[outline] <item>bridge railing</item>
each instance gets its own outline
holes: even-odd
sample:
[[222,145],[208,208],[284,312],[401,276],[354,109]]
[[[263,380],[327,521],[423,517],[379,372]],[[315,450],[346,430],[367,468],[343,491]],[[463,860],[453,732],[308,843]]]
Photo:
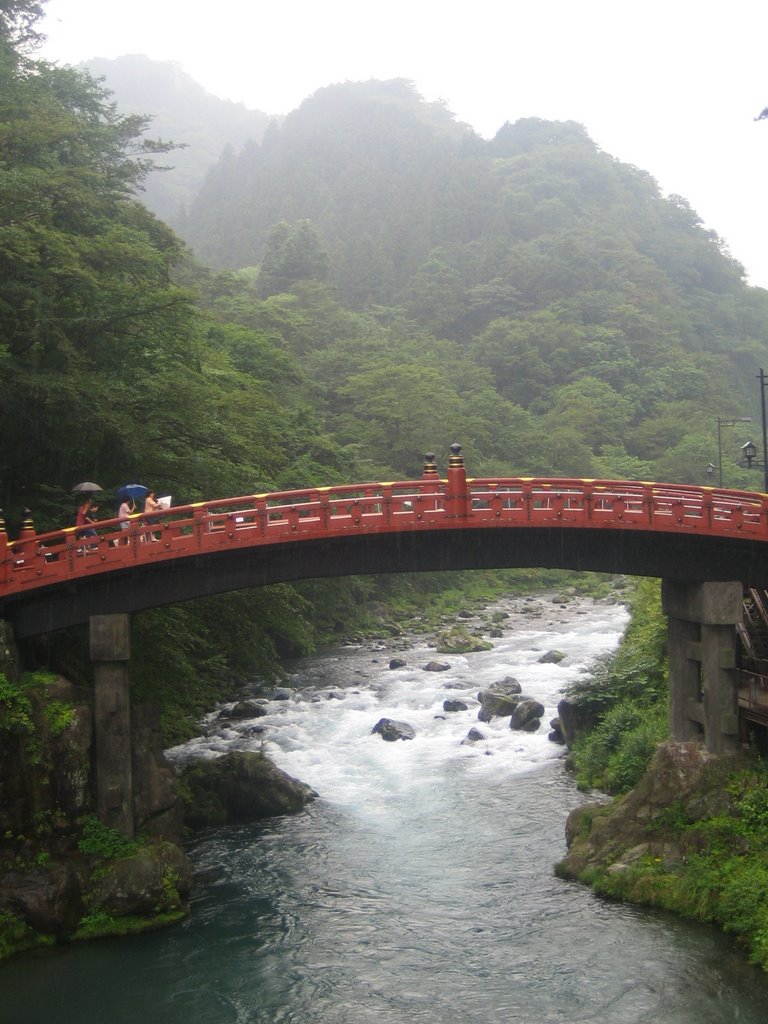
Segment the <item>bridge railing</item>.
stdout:
[[694,531],[768,536],[768,506],[765,496],[752,492],[716,490],[712,488],[681,485],[602,480],[568,479],[521,479],[473,479],[468,482],[471,489],[473,511],[481,518],[501,518],[543,524],[569,524],[582,527],[621,528],[632,526],[656,530]]
[[146,522],[142,514],[133,515],[126,530],[116,518],[96,523],[96,536],[83,536],[82,528],[71,527],[38,535],[28,517],[17,539],[10,542],[0,526],[0,598],[26,590],[150,562],[230,548],[279,543],[346,534],[460,528],[524,527],[561,527],[657,531],[768,539],[768,497],[760,494],[683,485],[570,478],[467,478],[450,470],[447,480],[438,478],[319,487],[221,499],[170,508],[158,514],[155,522]]

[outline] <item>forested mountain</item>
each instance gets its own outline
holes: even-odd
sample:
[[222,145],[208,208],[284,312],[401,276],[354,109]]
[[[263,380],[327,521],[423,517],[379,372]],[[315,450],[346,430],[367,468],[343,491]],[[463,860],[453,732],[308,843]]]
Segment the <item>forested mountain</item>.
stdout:
[[[768,363],[768,293],[745,285],[741,269],[680,197],[664,198],[650,176],[599,151],[581,126],[530,119],[505,127],[486,143],[439,104],[426,104],[406,81],[350,83],[321,90],[258,141],[228,147],[200,190],[180,231],[193,250],[146,206],[143,187],[154,166],[174,159],[165,142],[180,142],[195,117],[201,139],[215,138],[198,105],[185,130],[170,100],[160,142],[151,141],[159,123],[120,108],[106,88],[73,69],[51,67],[32,58],[36,1],[8,0],[0,5],[0,500],[12,536],[27,505],[39,531],[73,521],[73,483],[96,479],[108,493],[135,477],[180,501],[338,482],[420,475],[425,451],[436,451],[442,468],[451,442],[463,443],[470,474],[571,475],[706,482],[705,466],[717,461],[716,416],[760,415],[755,373]],[[276,651],[299,650],[320,633],[358,613],[377,584],[366,580],[240,595],[142,617],[136,679],[160,686],[153,658],[160,651],[170,682],[184,680],[188,697],[196,679],[272,665]],[[725,484],[759,487],[758,474],[736,464],[736,436],[724,449]]]
[[[376,397],[383,407],[403,406],[402,425],[389,433],[406,437],[405,404],[424,409],[425,374],[433,376],[433,407],[444,402],[456,421],[466,381],[473,381],[470,403],[476,411],[493,395],[494,417],[485,416],[486,456],[525,471],[703,480],[704,467],[718,458],[712,450],[713,414],[734,415],[756,410],[754,374],[767,355],[768,293],[745,285],[743,271],[681,196],[663,197],[651,175],[600,152],[581,125],[528,119],[504,126],[492,141],[484,141],[440,104],[426,104],[406,81],[339,84],[319,91],[256,144],[225,153],[192,206],[184,234],[203,260],[218,267],[253,268],[254,290],[261,298],[292,292],[294,304],[306,300],[306,281],[318,282],[345,307],[371,315],[395,335],[385,343],[325,338],[319,327],[298,353],[325,390],[330,427],[352,441],[345,424]],[[750,478],[734,464],[729,482],[749,486]],[[385,350],[396,357],[397,369],[386,366]],[[515,421],[510,444],[504,420]],[[409,388],[395,382],[398,376],[410,378]]]
[[247,109],[244,105],[215,97],[207,92],[175,63],[156,61],[134,53],[113,59],[93,58],[81,67],[103,83],[122,113],[141,115],[150,119],[150,133],[177,146],[158,164],[168,169],[149,172],[143,184],[142,200],[155,214],[176,230],[183,229],[187,207],[200,189],[207,173],[228,146],[240,149],[250,140],[261,141],[270,119],[264,112]]

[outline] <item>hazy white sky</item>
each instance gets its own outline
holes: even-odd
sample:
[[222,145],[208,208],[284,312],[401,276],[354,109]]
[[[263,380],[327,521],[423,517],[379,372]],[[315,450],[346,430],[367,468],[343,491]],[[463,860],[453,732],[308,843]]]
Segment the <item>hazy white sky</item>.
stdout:
[[666,193],[681,193],[745,266],[751,283],[768,288],[768,122],[753,119],[768,103],[768,4],[763,0],[529,0],[379,0],[219,0],[211,4],[189,0],[49,0],[43,30],[49,39],[39,55],[62,64],[142,52],[153,59],[174,61],[211,93],[272,114],[287,114],[320,87],[337,82],[396,77],[411,79],[425,100],[443,99],[457,118],[488,138],[505,122],[528,116],[580,122],[603,150],[652,174]]

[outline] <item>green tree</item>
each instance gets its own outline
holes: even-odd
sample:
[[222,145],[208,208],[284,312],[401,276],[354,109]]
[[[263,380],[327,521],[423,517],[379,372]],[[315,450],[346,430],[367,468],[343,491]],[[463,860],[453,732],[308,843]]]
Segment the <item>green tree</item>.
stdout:
[[32,47],[38,43],[41,37],[36,27],[38,21],[42,18],[45,0],[0,0],[0,37],[19,49]]
[[310,221],[302,220],[293,225],[283,222],[274,225],[267,236],[266,247],[259,277],[259,293],[264,297],[289,291],[294,283],[308,280],[323,281],[327,278],[329,270],[329,260],[316,229]]
[[597,454],[604,445],[617,445],[625,437],[633,416],[633,405],[608,384],[588,375],[564,386],[555,393],[553,407],[545,419],[553,428],[562,427],[573,430],[590,449]]

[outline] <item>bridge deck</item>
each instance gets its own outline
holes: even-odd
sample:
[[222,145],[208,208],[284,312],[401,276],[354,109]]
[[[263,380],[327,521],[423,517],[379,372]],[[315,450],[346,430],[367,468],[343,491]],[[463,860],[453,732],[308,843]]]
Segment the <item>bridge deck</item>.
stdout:
[[[394,551],[392,537],[399,538],[400,547],[413,551],[420,536],[437,552],[441,534],[446,542],[458,531],[477,551],[482,535],[499,550],[498,561],[487,555],[437,565],[423,561],[411,569],[496,566],[545,565],[638,573],[646,557],[650,575],[663,575],[675,551],[683,565],[700,551],[719,548],[719,562],[710,576],[701,567],[693,575],[699,578],[746,580],[750,566],[768,584],[768,495],[684,485],[582,479],[468,478],[450,471],[447,479],[431,478],[383,483],[365,483],[242,496],[171,508],[152,526],[139,513],[124,531],[116,519],[97,524],[97,536],[83,537],[74,526],[38,535],[28,521],[15,541],[0,533],[0,614],[32,599],[45,600],[46,591],[81,590],[97,581],[136,575],[161,577],[163,567],[203,558],[211,566],[223,555],[231,566],[261,551],[262,560],[272,550],[318,548],[317,542],[355,542],[355,538],[377,538],[382,551]],[[585,560],[570,554],[541,557],[546,545],[572,546],[578,534],[593,553]],[[341,571],[409,571],[406,562],[383,568],[372,556]],[[294,566],[287,574],[237,586],[317,575],[308,564],[304,574]],[[509,544],[498,539],[509,534],[518,539],[513,556]],[[611,558],[593,554],[603,548],[612,550]],[[531,560],[526,561],[526,542],[531,544]],[[671,574],[681,576],[680,564]]]

